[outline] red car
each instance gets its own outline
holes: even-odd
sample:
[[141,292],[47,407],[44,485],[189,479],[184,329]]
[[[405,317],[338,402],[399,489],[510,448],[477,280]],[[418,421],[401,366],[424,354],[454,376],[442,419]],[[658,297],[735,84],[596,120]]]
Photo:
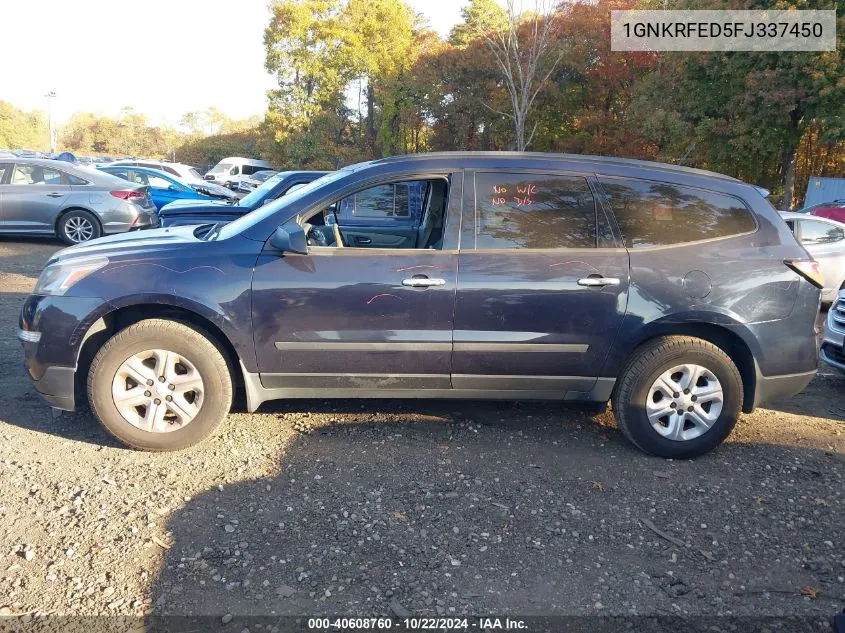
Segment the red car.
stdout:
[[801,210],[802,213],[808,213],[814,216],[826,218],[839,222],[845,222],[845,200],[840,199],[834,201],[817,204],[805,209]]

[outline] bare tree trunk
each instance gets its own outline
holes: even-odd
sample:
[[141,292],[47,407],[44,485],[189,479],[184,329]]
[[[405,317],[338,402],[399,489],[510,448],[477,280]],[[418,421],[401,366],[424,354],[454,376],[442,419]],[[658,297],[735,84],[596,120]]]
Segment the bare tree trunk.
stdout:
[[552,37],[557,15],[556,3],[545,0],[535,0],[535,10],[526,16],[515,11],[514,0],[507,0],[507,26],[500,33],[481,33],[496,60],[511,101],[511,112],[493,111],[510,119],[514,122],[515,149],[522,152],[531,144],[536,126],[526,136],[526,125],[536,98],[556,68],[562,56],[562,52],[553,50]]
[[375,100],[373,87],[368,80],[367,93],[367,127],[366,144],[371,158],[377,158],[376,149],[375,114]]
[[792,205],[793,189],[794,191],[795,170],[796,150],[792,148],[786,151],[783,164],[784,178],[784,192],[781,205],[781,209],[785,211],[789,211]]

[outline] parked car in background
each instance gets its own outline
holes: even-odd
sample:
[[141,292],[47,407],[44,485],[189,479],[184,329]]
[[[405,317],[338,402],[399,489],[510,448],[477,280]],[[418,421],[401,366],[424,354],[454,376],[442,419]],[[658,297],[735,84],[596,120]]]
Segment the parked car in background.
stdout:
[[162,171],[178,177],[186,182],[204,182],[202,175],[192,166],[176,163],[172,163],[163,161],[128,159],[123,159],[110,162],[111,165],[146,167],[147,168]]
[[799,241],[819,264],[820,269],[824,277],[824,284],[821,297],[823,304],[830,304],[835,301],[841,289],[845,288],[845,224],[822,217],[818,217],[802,213],[780,212],[782,216]]
[[237,184],[235,188],[238,192],[248,193],[255,189],[271,177],[278,173],[276,170],[263,170],[257,172],[251,176],[242,177]]
[[38,151],[30,149],[19,149],[14,152],[17,157],[24,158],[43,158],[44,154]]
[[827,314],[823,339],[820,350],[820,356],[827,363],[841,372],[845,373],[845,291],[840,291]]
[[625,159],[526,153],[447,153],[400,156],[349,167],[328,175],[226,225],[172,228],[109,238],[63,251],[51,260],[22,308],[19,332],[33,385],[53,406],[74,410],[76,385],[87,385],[90,409],[110,433],[132,447],[151,450],[181,449],[209,436],[228,414],[236,384],[241,385],[249,411],[277,398],[471,398],[611,401],[622,432],[644,452],[685,459],[715,448],[732,431],[740,412],[801,391],[815,375],[818,359],[815,329],[821,283],[818,267],[757,189],[730,177],[694,169]]
[[814,205],[806,210],[808,214],[818,217],[826,218],[845,223],[845,200],[835,200],[830,202]]
[[160,210],[159,215],[163,227],[192,225],[208,223],[225,223],[236,219],[266,204],[298,189],[328,173],[320,171],[290,171],[278,173],[268,179],[259,187],[235,202],[187,200],[170,203]]
[[112,164],[107,166],[101,166],[97,169],[134,183],[149,187],[150,196],[155,207],[159,210],[167,204],[177,200],[198,200],[207,201],[225,199],[232,199],[234,195],[230,190],[217,186],[212,183],[193,183],[185,182],[174,176],[157,170],[143,167],[126,167]]
[[227,187],[234,188],[237,182],[244,176],[251,176],[259,171],[271,169],[270,163],[266,161],[239,157],[229,157],[222,160],[204,175],[204,179]]
[[108,174],[78,167],[70,163],[45,159],[0,159],[0,232],[14,234],[56,235],[70,245],[83,242],[105,235],[158,226],[159,221],[147,187],[129,183]]

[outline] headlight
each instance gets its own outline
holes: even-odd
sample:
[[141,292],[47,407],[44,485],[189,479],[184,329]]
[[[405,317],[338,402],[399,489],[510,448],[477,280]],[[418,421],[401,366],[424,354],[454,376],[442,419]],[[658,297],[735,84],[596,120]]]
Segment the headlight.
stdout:
[[109,261],[107,257],[99,256],[88,258],[82,258],[74,260],[60,261],[49,265],[41,272],[32,294],[58,296],[63,295],[75,284],[94,272],[105,266]]

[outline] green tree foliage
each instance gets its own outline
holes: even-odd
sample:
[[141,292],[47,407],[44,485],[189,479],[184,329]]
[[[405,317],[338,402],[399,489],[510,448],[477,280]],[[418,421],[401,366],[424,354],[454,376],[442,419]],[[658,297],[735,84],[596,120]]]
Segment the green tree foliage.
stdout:
[[25,112],[4,101],[0,101],[0,148],[17,149],[25,148],[46,150],[49,143],[47,122],[46,115],[40,111]]

